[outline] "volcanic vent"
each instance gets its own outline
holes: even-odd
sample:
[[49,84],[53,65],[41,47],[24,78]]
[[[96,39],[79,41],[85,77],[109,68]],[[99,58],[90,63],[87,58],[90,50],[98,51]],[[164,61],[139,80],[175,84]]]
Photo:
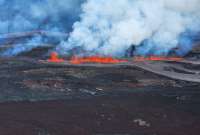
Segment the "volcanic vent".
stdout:
[[[55,72],[48,69],[48,66],[66,68],[70,67],[83,69],[88,68],[101,68],[104,70],[106,68],[129,68],[157,75],[161,78],[163,77],[173,81],[176,86],[176,81],[182,81],[192,83],[200,83],[199,72],[199,62],[200,23],[198,18],[200,17],[198,5],[200,1],[194,0],[187,4],[180,6],[178,0],[173,1],[159,0],[155,2],[144,0],[140,1],[136,0],[120,0],[116,2],[112,0],[99,3],[95,0],[81,1],[75,0],[68,8],[64,7],[62,2],[67,0],[62,0],[56,3],[51,0],[47,2],[37,1],[30,5],[26,2],[25,3],[31,10],[30,14],[23,5],[18,4],[17,9],[12,9],[14,2],[1,2],[5,5],[10,8],[10,14],[2,12],[2,16],[6,17],[13,14],[14,21],[10,18],[3,22],[7,27],[0,36],[0,53],[3,60],[14,61],[18,60],[23,62],[26,61],[35,63],[47,70],[49,74]],[[60,91],[65,91],[64,87],[69,87],[62,83],[67,81],[61,77],[61,71],[57,77],[48,81],[37,80],[37,74],[35,79],[25,80],[19,83],[26,86],[33,85],[28,88],[33,88],[45,85],[50,89],[59,87]],[[154,81],[146,79],[142,80],[139,78],[133,86],[147,86],[155,83]],[[71,71],[75,74],[69,77],[73,80],[77,77],[87,79],[87,76]],[[33,71],[23,71],[28,74],[33,74],[44,71],[33,69]],[[116,78],[118,77],[110,73],[108,78]],[[60,69],[65,74],[71,72]],[[75,16],[68,16],[74,12]],[[155,80],[156,86],[159,81]],[[20,23],[23,27],[18,27]],[[187,0],[182,1],[187,3]],[[43,7],[41,5],[48,5]],[[83,86],[85,84],[80,82]],[[19,68],[26,69],[26,65],[24,68]],[[56,81],[57,79],[62,81]]]
[[0,0],[0,117],[1,121],[0,134],[11,135],[78,135],[86,134],[105,135],[111,134],[124,135],[199,135],[200,131],[200,90],[200,25],[199,0],[76,0]]

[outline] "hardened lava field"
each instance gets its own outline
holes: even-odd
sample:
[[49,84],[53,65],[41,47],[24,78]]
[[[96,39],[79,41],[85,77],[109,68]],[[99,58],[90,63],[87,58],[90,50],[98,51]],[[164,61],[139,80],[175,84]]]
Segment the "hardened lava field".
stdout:
[[[187,81],[177,79],[173,79],[152,71],[148,70],[153,65],[160,65],[164,67],[156,70],[166,70],[166,72],[191,75],[198,74],[198,64],[188,67],[184,64],[170,62],[146,62],[131,64],[112,65],[98,64],[87,64],[75,65],[67,63],[53,63],[43,60],[44,61],[28,58],[17,57],[15,58],[1,58],[0,61],[0,102],[0,121],[1,119],[0,133],[4,135],[27,135],[36,135],[40,134],[45,135],[61,135],[65,134],[80,135],[94,134],[113,135],[117,134],[124,135],[150,135],[155,134],[170,135],[196,135],[200,132],[199,128],[200,120],[200,111],[199,107],[200,101],[200,86],[198,82]],[[143,69],[144,63],[148,69]],[[164,68],[170,65],[170,70]],[[171,66],[175,64],[178,69]],[[185,69],[189,70],[186,73]]]

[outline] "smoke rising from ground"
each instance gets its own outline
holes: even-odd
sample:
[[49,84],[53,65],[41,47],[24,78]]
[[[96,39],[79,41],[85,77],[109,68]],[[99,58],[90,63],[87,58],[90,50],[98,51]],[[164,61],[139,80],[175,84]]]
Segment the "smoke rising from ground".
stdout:
[[[82,51],[77,51],[81,54],[95,54],[119,56],[124,56],[126,50],[132,46],[132,45],[136,47],[136,54],[146,55],[150,54],[163,55],[167,55],[174,48],[178,47],[180,49],[175,52],[180,55],[186,54],[192,47],[192,40],[188,33],[192,33],[193,34],[200,31],[200,0],[86,0],[9,0],[0,0],[0,34],[7,33],[41,30],[65,33],[71,32],[71,33],[68,39],[59,39],[61,43],[55,47],[57,51],[63,54],[67,54],[71,52],[71,50],[79,48]],[[42,45],[43,40],[42,37],[35,37],[26,43],[18,44],[14,47],[7,50],[8,51],[3,53],[6,55],[16,55],[22,52],[27,51]]]
[[137,54],[148,55],[146,54],[166,55],[174,48],[179,47],[180,49],[176,52],[180,55],[186,53],[190,49],[192,45],[189,37],[185,36],[189,32],[195,33],[200,30],[200,0],[88,0],[82,7],[83,13],[79,16],[81,16],[81,20],[74,23],[72,31],[68,40],[61,43],[57,50],[63,53],[67,53],[71,49],[79,47],[83,49],[84,51],[93,53],[98,54],[106,55],[123,56],[126,50],[132,45],[137,47],[136,52]]

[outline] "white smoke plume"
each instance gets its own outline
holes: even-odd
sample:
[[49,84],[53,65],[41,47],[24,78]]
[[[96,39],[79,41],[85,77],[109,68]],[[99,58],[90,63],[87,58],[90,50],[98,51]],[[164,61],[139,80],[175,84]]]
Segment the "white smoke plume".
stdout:
[[[83,13],[80,16],[81,20],[74,23],[72,31],[68,40],[61,43],[56,49],[62,53],[67,54],[71,49],[79,47],[84,49],[85,51],[97,54],[119,56],[123,56],[126,50],[132,45],[136,46],[137,50],[136,53],[145,55],[150,54],[163,55],[167,55],[172,49],[178,47],[182,49],[187,52],[191,48],[191,44],[188,45],[190,38],[183,36],[181,36],[188,32],[198,32],[200,29],[200,0],[87,0],[82,6]],[[185,50],[185,46],[189,49]],[[188,40],[182,40],[183,38]]]

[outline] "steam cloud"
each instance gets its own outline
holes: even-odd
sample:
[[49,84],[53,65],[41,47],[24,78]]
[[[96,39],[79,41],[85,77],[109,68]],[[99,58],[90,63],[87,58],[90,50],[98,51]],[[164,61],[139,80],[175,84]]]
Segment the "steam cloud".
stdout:
[[176,53],[181,55],[185,53],[191,49],[192,45],[191,43],[192,41],[186,33],[194,33],[200,31],[200,0],[87,0],[82,7],[83,12],[80,16],[81,20],[74,23],[73,28],[74,28],[70,35],[69,39],[67,41],[63,41],[57,48],[57,50],[65,54],[74,48],[80,47],[87,52],[104,55],[123,56],[126,50],[132,45],[136,46],[136,53],[144,55],[152,54],[159,55],[166,55],[174,48],[179,47],[179,51],[178,49]]
[[[153,54],[160,55],[167,55],[174,48],[178,47],[179,49],[175,53],[182,55],[188,52],[192,47],[192,41],[190,33],[194,34],[200,31],[200,0],[86,0],[18,0],[0,0],[0,34],[6,33],[19,32],[34,30],[44,30],[56,32],[62,32],[66,33],[72,31],[68,39],[66,40],[60,39],[61,43],[56,46],[56,50],[63,54],[67,54],[72,50],[78,48],[84,51],[78,51],[82,54],[94,54],[120,56],[123,56],[128,48],[132,46],[136,46],[136,51],[135,53],[143,55]],[[4,52],[5,55],[16,55],[24,51],[28,51],[41,45],[42,39],[41,37],[36,37],[30,40],[25,44],[17,44],[14,48],[10,48],[7,52]]]

